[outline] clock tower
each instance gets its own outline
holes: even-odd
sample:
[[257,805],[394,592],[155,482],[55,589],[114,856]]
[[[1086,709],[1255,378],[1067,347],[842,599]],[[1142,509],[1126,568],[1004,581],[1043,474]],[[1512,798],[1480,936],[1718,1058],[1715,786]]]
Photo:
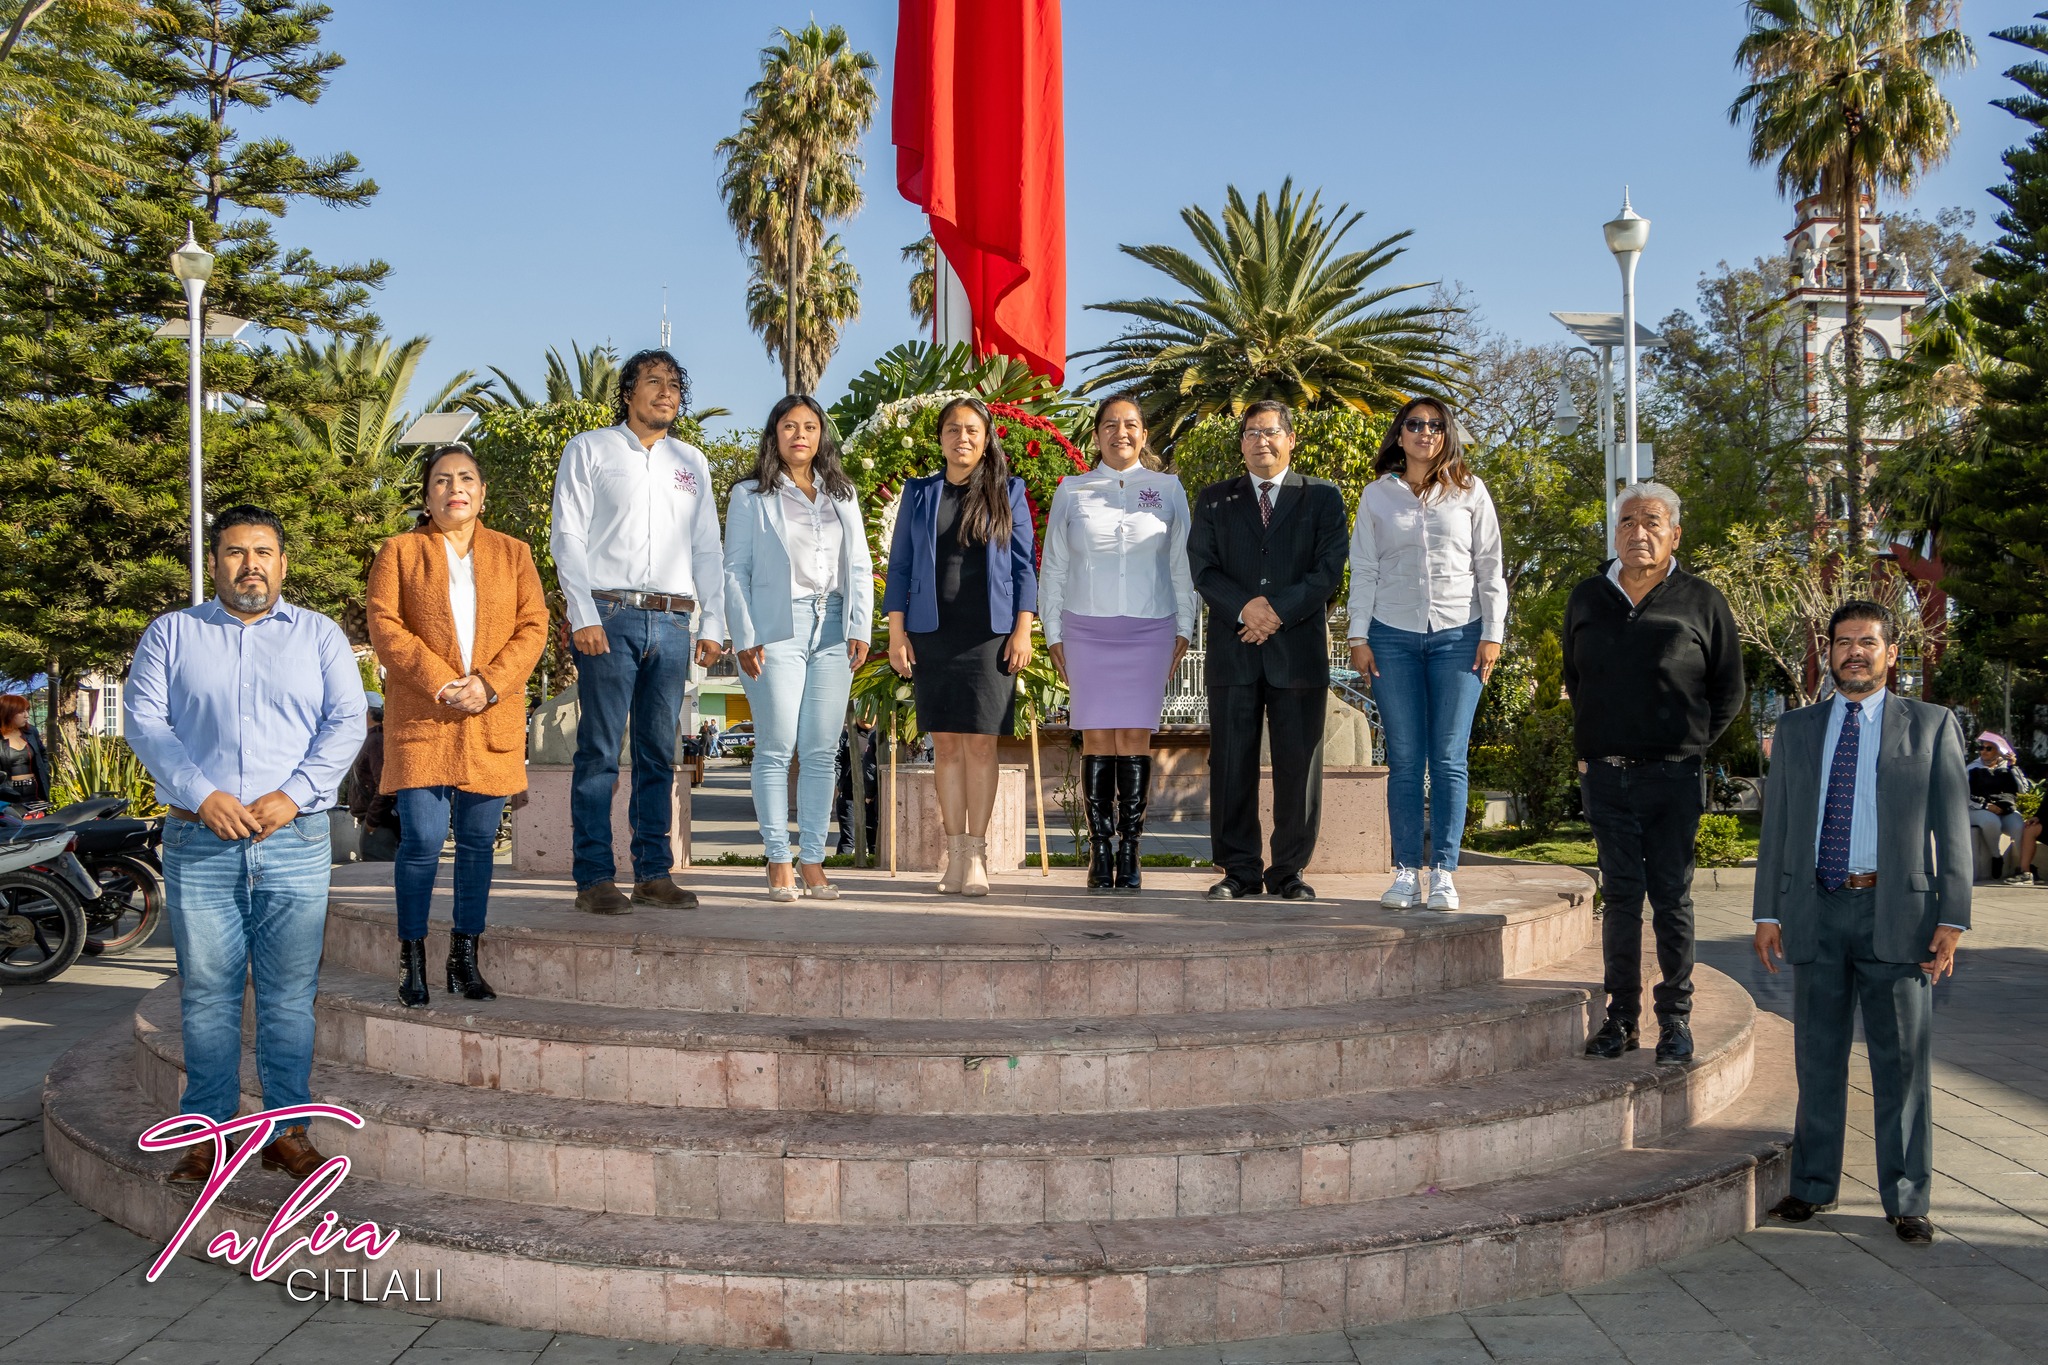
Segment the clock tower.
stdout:
[[[1814,432],[1813,445],[1838,453],[1842,447],[1845,412],[1843,362],[1847,345],[1846,220],[1824,196],[1814,195],[1795,204],[1795,226],[1786,236],[1790,280],[1782,316],[1792,344],[1782,348],[1788,361],[1779,374],[1780,397],[1798,402]],[[1905,351],[1908,325],[1927,298],[1902,254],[1885,250],[1881,225],[1872,214],[1871,197],[1865,194],[1862,239],[1864,329],[1860,338],[1866,389],[1875,377],[1870,362],[1894,358]],[[1900,439],[1899,431],[1873,426],[1865,430],[1866,451],[1870,457]]]

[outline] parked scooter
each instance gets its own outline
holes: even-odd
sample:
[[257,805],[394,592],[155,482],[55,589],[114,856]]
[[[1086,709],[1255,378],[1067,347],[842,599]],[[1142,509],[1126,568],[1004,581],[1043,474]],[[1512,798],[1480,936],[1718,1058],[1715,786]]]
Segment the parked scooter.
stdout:
[[100,895],[100,888],[71,851],[76,835],[66,827],[50,828],[39,822],[0,817],[0,983],[30,984],[51,979],[74,963],[83,950],[87,935],[84,902]]
[[161,817],[151,820],[123,818],[130,802],[124,797],[98,796],[57,809],[41,802],[10,808],[28,822],[69,829],[76,837],[75,855],[99,888],[86,902],[87,938],[83,951],[86,956],[119,956],[148,943],[163,915],[166,901],[160,853],[164,823]]

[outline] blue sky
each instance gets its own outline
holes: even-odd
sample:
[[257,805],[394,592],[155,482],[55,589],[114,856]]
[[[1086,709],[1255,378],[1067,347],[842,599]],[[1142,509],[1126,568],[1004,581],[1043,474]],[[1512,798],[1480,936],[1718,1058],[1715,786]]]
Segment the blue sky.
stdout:
[[[1599,235],[1627,183],[1654,230],[1637,279],[1646,319],[1690,303],[1703,270],[1778,249],[1791,212],[1725,115],[1740,84],[1730,58],[1744,26],[1738,0],[1259,0],[1065,0],[1070,342],[1075,351],[1113,336],[1116,321],[1083,305],[1158,291],[1164,279],[1116,251],[1119,243],[1186,242],[1182,205],[1220,206],[1226,185],[1274,190],[1285,175],[1367,213],[1353,235],[1361,243],[1411,228],[1410,251],[1390,271],[1404,280],[1462,280],[1490,324],[1529,342],[1560,339],[1551,309],[1619,309],[1618,273]],[[320,105],[249,116],[247,133],[292,137],[307,152],[354,151],[383,190],[366,210],[295,212],[279,235],[336,261],[381,256],[395,268],[376,305],[394,335],[432,335],[422,385],[493,364],[536,384],[548,345],[653,345],[666,283],[676,349],[693,375],[697,404],[719,403],[754,425],[782,390],[779,372],[744,322],[745,264],[717,200],[715,142],[736,127],[761,48],[778,24],[839,23],[880,61],[881,114],[865,143],[867,208],[840,232],[863,279],[863,308],[820,387],[829,398],[882,350],[914,335],[898,248],[923,234],[922,217],[896,194],[887,117],[895,0],[838,0],[813,7],[751,0],[588,0],[574,8],[522,0],[336,0],[326,42],[348,60]],[[1989,235],[2002,153],[2024,126],[1986,102],[2016,89],[2001,74],[2023,51],[1987,36],[2044,8],[2031,0],[1966,0],[1963,22],[1979,46],[1979,65],[1946,85],[1962,119],[1952,160],[1921,183],[1913,207],[1972,207]]]

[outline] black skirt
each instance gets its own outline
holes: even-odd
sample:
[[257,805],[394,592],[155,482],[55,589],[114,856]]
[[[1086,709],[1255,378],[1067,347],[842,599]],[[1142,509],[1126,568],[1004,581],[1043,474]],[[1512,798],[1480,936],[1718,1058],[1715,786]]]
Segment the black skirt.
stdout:
[[1009,633],[990,629],[987,545],[961,543],[957,533],[961,490],[948,482],[943,487],[938,511],[935,560],[939,624],[935,631],[907,633],[914,653],[912,683],[919,727],[928,732],[1008,735],[1014,732],[1015,680],[1003,669],[1001,651]]

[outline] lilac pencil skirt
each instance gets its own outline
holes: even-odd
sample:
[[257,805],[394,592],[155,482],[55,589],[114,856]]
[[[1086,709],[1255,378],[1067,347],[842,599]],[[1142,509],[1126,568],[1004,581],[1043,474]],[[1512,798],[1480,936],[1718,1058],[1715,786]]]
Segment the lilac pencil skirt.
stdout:
[[1071,685],[1070,722],[1074,729],[1156,729],[1159,724],[1177,634],[1175,618],[1093,617],[1063,611],[1061,623],[1066,666]]

